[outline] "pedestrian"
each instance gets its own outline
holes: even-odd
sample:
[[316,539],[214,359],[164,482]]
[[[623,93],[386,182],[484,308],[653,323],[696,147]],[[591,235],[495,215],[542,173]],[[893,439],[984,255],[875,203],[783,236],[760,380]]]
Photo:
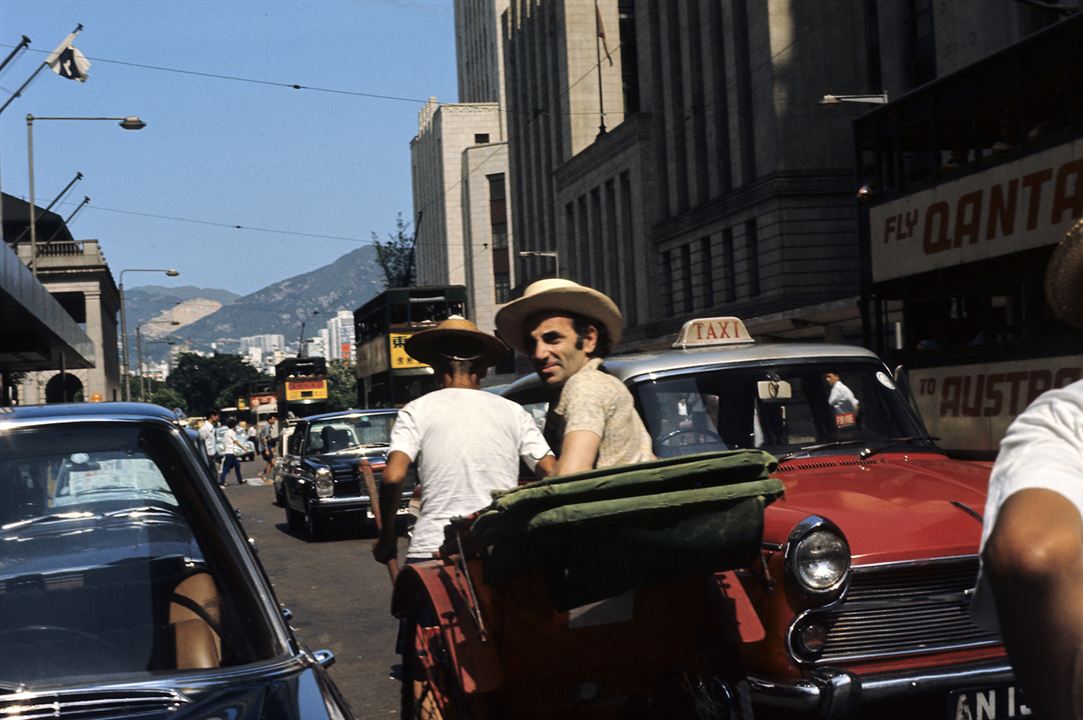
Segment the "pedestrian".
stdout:
[[206,418],[200,426],[198,432],[204,448],[208,461],[217,474],[217,437],[216,428],[219,418],[219,414],[217,410],[211,410]]
[[276,415],[272,414],[268,418],[265,425],[260,429],[258,439],[261,456],[266,466],[260,472],[260,478],[266,481],[272,479],[272,475],[274,460],[274,455],[278,431]]
[[247,440],[250,445],[246,447],[245,459],[250,461],[255,459],[255,456],[258,449],[258,429],[255,423],[247,425],[245,432]]
[[[400,410],[391,433],[388,457],[378,495],[380,514],[383,519],[379,537],[371,549],[374,557],[379,563],[389,563],[397,554],[395,519],[402,497],[402,485],[411,466],[416,464],[422,504],[408,547],[406,563],[431,560],[444,540],[444,527],[452,517],[468,515],[490,504],[492,491],[516,487],[521,460],[541,479],[551,472],[555,461],[548,445],[531,416],[517,403],[479,389],[488,369],[506,355],[507,349],[496,337],[479,331],[473,322],[453,315],[435,328],[416,333],[406,341],[405,350],[412,357],[431,366],[442,387],[410,402]],[[413,640],[417,623],[434,623],[427,610],[416,609],[401,619],[396,651],[401,654],[405,677],[414,679],[402,686],[404,702],[432,703],[421,698],[421,671],[418,667]]]
[[553,448],[559,448],[555,473],[560,475],[593,469],[654,460],[651,439],[635,408],[631,394],[622,382],[604,371],[603,360],[620,339],[623,329],[623,317],[617,305],[603,293],[565,279],[544,279],[528,285],[522,297],[507,304],[496,315],[497,329],[502,338],[530,359],[541,379],[553,392],[546,420],[545,435]]
[[857,424],[857,416],[860,403],[853,392],[840,378],[835,372],[826,372],[823,377],[829,388],[828,403],[833,411],[837,428],[844,428],[851,427]]
[[224,434],[222,443],[223,449],[222,455],[223,459],[219,480],[219,484],[224,487],[226,483],[226,478],[232,468],[235,473],[238,485],[243,484],[238,456],[243,456],[246,451],[236,434],[237,421],[231,418],[226,424],[227,428]]
[[[1013,668],[1034,716],[1054,720],[1083,718],[1083,474],[1083,380],[1042,394],[1011,423],[1003,439],[990,478],[983,525],[982,567],[972,606],[975,621],[991,630],[999,626]],[[1083,220],[1074,225],[1052,255],[1046,274],[1046,296],[1053,310],[1063,321],[1083,330]]]
[[531,416],[519,404],[480,389],[480,380],[508,351],[496,337],[479,331],[473,322],[453,315],[433,329],[416,333],[406,341],[405,351],[415,359],[432,366],[442,387],[410,402],[400,410],[390,436],[389,453],[379,493],[379,505],[384,522],[381,536],[373,547],[373,556],[384,564],[396,555],[395,517],[401,501],[402,484],[411,465],[417,464],[422,507],[412,533],[406,560],[430,560],[443,541],[443,528],[451,518],[470,514],[490,504],[492,491],[511,489],[517,485],[520,459],[540,478],[550,473],[555,461],[549,447]]

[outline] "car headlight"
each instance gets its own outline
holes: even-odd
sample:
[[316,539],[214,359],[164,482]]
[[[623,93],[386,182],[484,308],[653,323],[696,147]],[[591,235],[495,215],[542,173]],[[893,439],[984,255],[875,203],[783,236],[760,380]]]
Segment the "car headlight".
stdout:
[[334,493],[334,486],[333,475],[330,469],[324,467],[316,470],[314,477],[314,486],[318,497],[331,497]]
[[840,587],[849,572],[851,559],[849,546],[840,530],[823,518],[810,518],[797,527],[791,535],[786,552],[788,569],[804,591],[814,593],[831,592]]

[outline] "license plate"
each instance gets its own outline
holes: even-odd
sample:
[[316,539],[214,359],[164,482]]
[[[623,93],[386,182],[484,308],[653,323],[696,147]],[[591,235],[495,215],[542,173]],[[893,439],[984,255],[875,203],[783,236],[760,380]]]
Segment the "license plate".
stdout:
[[947,714],[948,720],[1009,720],[1031,716],[1031,709],[1025,704],[1021,689],[1014,685],[1000,685],[984,688],[949,692]]

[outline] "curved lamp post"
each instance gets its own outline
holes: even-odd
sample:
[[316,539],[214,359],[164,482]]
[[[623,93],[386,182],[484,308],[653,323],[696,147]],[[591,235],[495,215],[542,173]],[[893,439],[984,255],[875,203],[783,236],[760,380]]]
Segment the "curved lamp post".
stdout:
[[28,146],[28,180],[29,202],[29,218],[31,249],[31,269],[33,274],[37,276],[37,239],[36,234],[34,168],[33,155],[33,122],[42,120],[55,121],[118,121],[119,126],[127,130],[139,130],[146,127],[146,123],[136,116],[118,117],[74,117],[34,116],[30,114],[26,115]]
[[128,339],[126,327],[126,312],[124,286],[124,274],[130,272],[139,272],[162,273],[169,277],[177,277],[180,273],[175,269],[144,269],[136,268],[122,270],[119,274],[119,280],[118,287],[120,298],[121,332],[122,348],[121,366],[122,384],[122,396],[125,401],[130,401],[130,389],[129,382],[130,366],[128,356]]

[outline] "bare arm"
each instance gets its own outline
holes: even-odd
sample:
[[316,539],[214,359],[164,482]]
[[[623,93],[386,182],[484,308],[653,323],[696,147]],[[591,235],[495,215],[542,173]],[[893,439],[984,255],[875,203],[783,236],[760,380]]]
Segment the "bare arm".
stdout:
[[551,454],[550,454],[537,461],[534,470],[535,478],[539,480],[553,474],[556,466],[556,458]]
[[398,508],[401,501],[403,484],[411,463],[409,457],[403,452],[393,450],[388,458],[380,485],[378,501],[382,523],[380,536],[373,546],[372,550],[374,558],[379,562],[386,563],[397,554],[397,539],[395,529],[395,520]]
[[1083,522],[1075,505],[1062,495],[1049,490],[1033,488],[1015,492],[1003,503],[983,554],[984,567],[989,577],[1008,654],[1035,714],[1055,720],[1081,717],[1078,704],[1083,696],[1083,622],[1078,609],[1083,606]]
[[576,430],[565,434],[562,443],[561,454],[554,471],[555,475],[564,475],[593,469],[597,458],[602,438],[590,430]]

